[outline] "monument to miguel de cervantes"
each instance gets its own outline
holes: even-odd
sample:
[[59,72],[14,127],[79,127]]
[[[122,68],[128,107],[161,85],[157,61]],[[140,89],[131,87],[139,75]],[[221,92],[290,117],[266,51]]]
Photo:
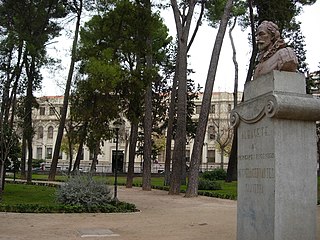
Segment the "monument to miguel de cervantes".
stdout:
[[306,95],[305,79],[302,74],[296,73],[297,65],[297,59],[293,50],[286,46],[280,35],[277,24],[264,20],[259,26],[256,35],[259,52],[258,59],[259,63],[256,67],[253,80],[245,85],[244,92],[244,102],[238,105],[231,114],[232,125],[237,126],[238,136],[238,187],[237,240],[316,240],[317,184],[317,171],[316,120],[320,120],[320,100],[314,98],[310,95]]

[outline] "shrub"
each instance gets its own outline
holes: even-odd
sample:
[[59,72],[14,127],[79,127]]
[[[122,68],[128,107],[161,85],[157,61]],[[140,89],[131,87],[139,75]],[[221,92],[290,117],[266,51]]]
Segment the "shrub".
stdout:
[[133,212],[138,211],[134,204],[127,203],[123,202],[113,202],[97,206],[92,206],[89,210],[86,206],[78,205],[54,205],[48,206],[37,204],[18,204],[14,205],[4,204],[0,204],[0,212],[8,212],[31,213],[78,213],[93,212],[104,213],[127,212]]
[[201,178],[199,180],[198,189],[201,190],[221,190],[222,188],[220,183],[213,181]]
[[225,199],[236,200],[237,198],[236,194],[228,193],[211,192],[207,191],[199,191],[199,195],[201,195],[211,197],[220,198]]
[[211,171],[207,171],[203,173],[200,177],[204,179],[213,181],[220,180],[225,180],[227,175],[226,171],[225,170],[220,168],[217,168]]
[[71,177],[68,181],[57,190],[57,202],[67,205],[79,205],[84,207],[89,210],[96,207],[104,205],[110,202],[112,194],[110,192],[110,188],[106,184],[106,183],[102,181],[94,180],[91,175],[76,175]]

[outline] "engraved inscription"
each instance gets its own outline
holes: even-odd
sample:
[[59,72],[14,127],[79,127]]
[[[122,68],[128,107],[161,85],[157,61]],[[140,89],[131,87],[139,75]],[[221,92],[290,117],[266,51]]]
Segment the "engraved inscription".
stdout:
[[275,154],[273,153],[258,153],[260,154],[256,154],[240,155],[238,157],[239,161],[246,160],[260,160],[273,159],[275,158]]
[[259,160],[269,159],[273,159],[275,158],[275,154],[273,153],[258,153],[260,154],[256,154],[256,159]]
[[250,179],[254,178],[259,179],[271,179],[275,177],[275,173],[274,168],[246,168],[242,169],[238,169],[238,177],[241,178],[246,178]]
[[256,156],[254,154],[250,154],[248,155],[239,155],[238,157],[239,161],[246,160],[255,160],[254,156]]
[[241,132],[241,139],[250,139],[263,137],[271,135],[269,133],[268,126],[261,127],[252,129]]
[[249,193],[257,193],[255,194],[263,193],[263,185],[261,184],[246,184],[245,187],[245,191]]

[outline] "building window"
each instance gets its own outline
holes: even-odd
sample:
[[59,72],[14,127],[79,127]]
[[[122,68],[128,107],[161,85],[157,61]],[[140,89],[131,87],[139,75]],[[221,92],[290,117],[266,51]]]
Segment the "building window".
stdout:
[[201,105],[196,105],[196,114],[200,114],[201,109]]
[[228,111],[229,113],[232,109],[232,105],[230,104],[228,104]]
[[37,153],[36,151],[37,155],[36,154],[37,158],[38,159],[42,159],[42,147],[37,147]]
[[209,113],[214,114],[215,112],[215,105],[211,105],[210,108]]
[[60,149],[58,159],[62,159],[62,151]]
[[210,163],[215,163],[215,150],[208,150],[207,155],[207,162]]
[[38,139],[42,139],[43,137],[43,127],[41,126],[39,126],[37,132],[37,137]]
[[47,147],[46,150],[46,159],[51,159],[52,157],[52,147]]
[[208,136],[209,140],[215,140],[216,139],[215,128],[214,126],[208,126]]
[[40,107],[39,110],[39,114],[41,115],[45,115],[45,107]]
[[55,107],[50,107],[49,110],[49,115],[55,115]]
[[54,127],[50,126],[48,128],[48,139],[53,139],[53,128]]

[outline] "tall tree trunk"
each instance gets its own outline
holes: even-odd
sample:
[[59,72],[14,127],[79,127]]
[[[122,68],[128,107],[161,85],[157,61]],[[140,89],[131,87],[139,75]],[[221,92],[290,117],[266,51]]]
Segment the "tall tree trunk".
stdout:
[[28,169],[27,174],[27,183],[31,183],[32,181],[32,162],[33,158],[32,153],[33,127],[32,129],[32,104],[34,99],[33,98],[33,86],[36,69],[36,67],[35,56],[31,55],[31,59],[29,63],[29,59],[28,61],[26,54],[24,60],[26,68],[27,78],[27,86],[25,102],[24,122],[24,126],[23,133],[25,137],[28,151],[27,168]]
[[[246,83],[250,81],[251,81],[252,78],[255,65],[255,62],[258,50],[256,45],[255,32],[254,16],[253,11],[252,0],[248,0],[249,10],[250,25],[251,31],[252,53],[250,58],[250,62],[246,78]],[[229,182],[233,180],[237,180],[237,140],[238,134],[236,134],[237,130],[237,126],[233,129],[234,133],[234,136],[232,144],[231,151],[229,159],[227,177],[227,181]],[[243,96],[242,99],[243,101]]]
[[152,133],[152,83],[150,83],[146,92],[145,101],[145,107],[144,128],[144,146],[143,157],[144,155],[143,170],[142,189],[148,191],[152,190],[151,189],[151,163],[152,145],[152,141],[151,137]]
[[230,182],[238,180],[237,179],[237,142],[238,137],[237,130],[238,129],[234,129],[234,132],[232,146],[229,159],[227,172],[226,181],[226,182]]
[[[173,132],[173,123],[176,112],[175,113],[176,102],[177,92],[178,78],[176,74],[173,80],[173,83],[170,102],[169,108],[168,119],[168,123],[166,140],[165,161],[165,166],[164,185],[166,186],[170,185],[171,169],[171,147]],[[204,13],[205,5],[205,1],[201,1],[201,9],[199,17],[196,26],[189,43],[187,47],[187,52],[189,51],[198,31],[199,27],[200,27],[202,18]],[[186,178],[186,166],[182,167],[182,174],[181,178],[182,182],[185,182]],[[179,68],[179,61],[176,61],[176,65],[175,72],[177,72]],[[179,59],[179,50],[177,54],[177,59]],[[175,5],[174,11],[178,11],[177,10]]]
[[[15,99],[18,82],[20,78],[21,70],[22,66],[21,62],[22,58],[22,46],[21,43],[18,47],[17,61],[13,71],[9,70],[6,72],[6,76],[3,80],[2,87],[2,94],[0,116],[0,154],[0,201],[3,189],[4,191],[6,169],[5,162],[9,153],[11,150],[11,146],[6,143],[12,138],[13,128],[13,122],[15,111]],[[12,64],[14,48],[8,50],[7,56],[7,60],[4,64],[8,69],[12,69]],[[13,79],[14,81],[13,87],[11,91],[11,97],[10,94],[10,90]],[[10,115],[12,117],[9,122]]]
[[75,173],[80,170],[79,169],[80,165],[81,157],[83,154],[83,147],[87,132],[88,122],[85,122],[81,128],[80,131],[80,137],[78,149],[76,157],[72,171],[72,173]]
[[[237,168],[237,164],[236,153],[237,155],[236,149],[238,148],[235,148],[237,143],[237,130],[233,131],[233,138],[231,150],[229,158],[227,171],[226,182],[230,182],[237,179],[236,178]],[[232,57],[235,69],[234,89],[233,94],[234,107],[236,107],[238,103],[238,63],[236,57],[236,50],[233,37],[232,35],[232,31],[233,31],[237,21],[237,19],[235,16],[233,24],[229,31],[229,36],[233,52],[233,57]]]
[[59,156],[62,139],[64,130],[67,113],[68,108],[68,104],[70,91],[72,80],[76,58],[76,52],[78,40],[80,25],[82,9],[83,0],[79,0],[79,6],[75,6],[77,10],[77,20],[75,30],[74,38],[72,48],[71,57],[71,61],[67,80],[66,85],[66,89],[65,89],[63,105],[61,113],[61,117],[60,121],[54,150],[48,180],[55,180],[56,171],[58,163]]
[[176,25],[178,41],[178,52],[177,65],[178,67],[176,73],[175,73],[178,80],[178,92],[177,115],[177,128],[174,145],[174,149],[172,161],[172,171],[171,175],[170,182],[169,194],[175,195],[180,193],[181,180],[182,168],[183,159],[185,159],[186,153],[186,121],[187,87],[187,59],[188,43],[188,39],[192,17],[196,1],[190,0],[188,6],[188,10],[187,14],[182,16],[178,8],[177,1],[171,0],[171,3],[174,15]]
[[252,51],[250,62],[246,78],[246,83],[251,81],[253,74],[254,69],[255,67],[255,63],[258,51],[256,41],[255,34],[255,30],[254,17],[253,8],[252,4],[253,0],[248,0],[249,8],[249,12],[251,33]]
[[28,137],[27,142],[28,154],[27,169],[28,169],[27,174],[27,183],[31,183],[32,181],[32,162],[33,158],[32,149],[32,137]]
[[[149,191],[151,190],[151,168],[152,146],[152,126],[153,122],[152,109],[152,90],[153,80],[151,74],[147,74],[147,76],[149,83],[146,90],[145,99],[145,105],[144,128],[144,152],[143,150],[144,156],[143,175],[142,184],[142,190]],[[146,61],[147,73],[151,72],[152,68],[152,41],[150,31],[147,34],[146,42],[147,48]],[[146,10],[147,19],[151,19],[151,5],[150,0],[144,0]],[[151,22],[147,20],[146,24],[148,29],[150,29]]]
[[127,178],[126,187],[128,188],[132,188],[133,183],[134,171],[134,162],[136,154],[136,146],[138,134],[138,123],[134,122],[131,122],[130,145],[129,143],[129,158],[128,167]]
[[[0,159],[0,201],[1,199],[3,189],[4,191],[5,177],[5,162],[7,158],[8,147],[6,143],[8,141],[7,136],[8,138],[7,132],[9,128],[8,123],[10,104],[10,100],[9,95],[10,91],[10,87],[12,80],[9,75],[9,72],[7,72],[7,76],[5,81],[3,85],[2,94],[1,104],[0,117]],[[12,54],[9,54],[8,60],[7,64],[9,67],[11,62],[12,56]]]
[[175,114],[176,99],[177,91],[177,77],[174,77],[171,95],[168,117],[168,124],[166,136],[166,140],[165,157],[165,168],[164,185],[167,186],[170,184],[171,164],[171,146],[173,135],[173,125]]
[[27,182],[31,184],[32,178],[32,140],[33,136],[32,123],[32,106],[33,94],[32,96],[33,79],[29,77],[28,82],[27,91],[25,107],[25,117],[24,121],[25,123],[25,127],[24,132],[27,144],[28,153],[27,164]]
[[235,70],[234,83],[233,99],[234,103],[234,107],[236,107],[238,103],[238,75],[239,70],[238,66],[236,48],[234,42],[233,36],[232,35],[232,31],[234,30],[237,20],[237,19],[235,16],[233,24],[229,31],[229,36],[232,48],[233,55],[232,58]]
[[81,156],[83,155],[83,151],[84,139],[81,139],[79,144],[77,153],[73,168],[72,172],[75,173],[79,171],[80,167]]
[[96,169],[98,161],[98,156],[100,148],[100,142],[99,140],[96,144],[95,148],[93,152],[94,155],[93,156],[92,162],[90,170],[91,173],[95,173],[96,171]]
[[69,154],[68,152],[69,156],[69,161],[68,172],[68,176],[70,176],[72,166],[73,158],[73,145],[72,141],[70,137],[68,137],[68,146]]
[[18,84],[18,79],[17,79],[14,84],[12,91],[11,102],[11,112],[10,114],[11,116],[9,125],[11,130],[12,129],[14,128],[14,122],[16,111],[16,99]]
[[26,148],[27,144],[26,143],[26,138],[24,133],[22,139],[22,144],[21,149],[22,147],[21,162],[21,179],[26,180]]
[[189,178],[186,194],[186,197],[194,197],[198,195],[198,185],[199,167],[201,160],[201,154],[203,146],[205,134],[211,103],[212,92],[220,54],[224,37],[233,3],[233,0],[228,0],[226,3],[223,15],[220,24],[216,38],[212,54],[205,87],[201,109],[193,148],[190,165]]
[[0,161],[0,199],[1,201],[2,192],[4,188],[3,185],[4,187],[3,181],[5,180],[4,175],[4,162],[2,161]]
[[221,158],[220,164],[220,168],[223,169],[224,169],[224,148],[221,148],[221,153],[220,160]]
[[151,82],[147,89],[145,97],[145,107],[144,128],[144,140],[143,157],[144,161],[143,162],[143,174],[142,185],[142,189],[146,191],[150,191],[151,189],[151,166],[152,144],[152,121],[153,123],[152,116],[152,84]]
[[0,163],[0,202],[2,201],[2,197],[4,188],[4,180],[5,182],[4,174],[5,176],[4,171],[4,161],[1,160]]
[[[186,96],[187,86],[186,81],[187,61],[186,57],[179,60],[179,69],[177,74],[179,79],[178,86],[178,92],[177,115],[177,128],[174,145],[174,149],[172,163],[172,172],[170,181],[170,185],[169,194],[179,194],[180,192],[181,181],[182,169],[182,163],[183,163],[182,159],[185,158],[186,150]],[[187,53],[187,45],[185,44],[180,44],[179,51],[181,53],[180,57]]]

